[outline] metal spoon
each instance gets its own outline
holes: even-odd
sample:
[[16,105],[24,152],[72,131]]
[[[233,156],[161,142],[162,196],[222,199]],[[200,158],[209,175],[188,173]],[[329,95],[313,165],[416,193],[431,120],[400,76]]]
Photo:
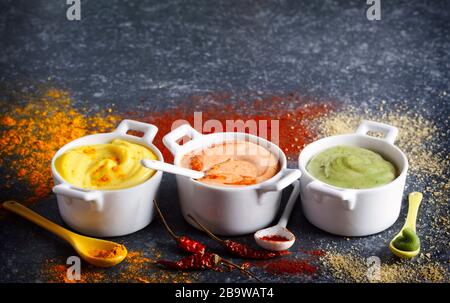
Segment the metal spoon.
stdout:
[[[111,267],[123,261],[127,255],[127,251],[125,246],[114,242],[83,236],[70,231],[52,222],[19,203],[15,201],[7,201],[3,203],[3,207],[25,218],[55,234],[70,244],[85,261],[96,266],[103,267]],[[112,257],[99,257],[96,252],[103,251],[114,251],[119,252]]]
[[411,228],[416,234],[416,222],[418,210],[423,197],[422,193],[418,192],[413,192],[409,194],[408,199],[409,201],[408,212],[405,224],[397,235],[390,241],[389,247],[392,253],[399,257],[404,258],[412,258],[419,254],[420,250],[420,245],[419,248],[413,251],[405,251],[397,249],[393,244],[396,239],[402,235],[405,228]]
[[152,169],[161,171],[173,174],[184,176],[190,178],[196,179],[200,179],[204,177],[204,172],[198,171],[193,170],[174,165],[170,164],[161,161],[145,159],[141,160],[141,164],[145,167]]
[[[285,208],[277,224],[274,226],[257,231],[254,235],[254,237],[258,245],[265,249],[275,251],[280,251],[289,249],[293,245],[295,241],[295,235],[286,228],[288,221],[294,206],[297,200],[300,190],[300,182],[297,180],[292,183],[293,185],[293,189]],[[287,240],[282,241],[270,240],[265,239],[262,237],[272,237],[274,236],[281,237]]]

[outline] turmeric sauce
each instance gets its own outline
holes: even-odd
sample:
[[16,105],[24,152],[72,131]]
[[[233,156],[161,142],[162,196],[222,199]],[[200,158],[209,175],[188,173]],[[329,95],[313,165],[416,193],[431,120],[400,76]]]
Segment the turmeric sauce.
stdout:
[[70,150],[64,153],[56,159],[55,164],[56,169],[63,179],[69,183],[76,186],[87,189],[121,189],[131,187],[142,183],[149,179],[156,171],[143,167],[140,162],[143,159],[157,159],[157,156],[147,147],[134,143],[119,139],[115,139],[109,143],[78,147]]

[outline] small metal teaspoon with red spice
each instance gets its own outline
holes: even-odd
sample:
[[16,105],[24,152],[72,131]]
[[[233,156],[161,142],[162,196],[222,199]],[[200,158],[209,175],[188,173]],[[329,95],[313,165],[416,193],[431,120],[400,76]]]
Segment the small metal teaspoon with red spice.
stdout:
[[266,249],[274,251],[281,251],[289,249],[293,245],[295,241],[295,235],[290,231],[286,228],[290,215],[297,200],[300,190],[300,183],[298,180],[293,183],[293,189],[285,208],[280,218],[278,223],[274,226],[270,227],[257,231],[254,235],[255,240],[259,246]]

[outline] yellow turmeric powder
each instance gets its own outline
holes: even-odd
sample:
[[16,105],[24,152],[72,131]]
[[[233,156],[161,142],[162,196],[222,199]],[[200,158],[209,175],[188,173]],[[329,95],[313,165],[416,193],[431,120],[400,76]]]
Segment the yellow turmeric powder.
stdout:
[[46,259],[41,270],[42,278],[45,282],[62,283],[103,283],[107,282],[134,283],[191,283],[199,280],[199,273],[186,271],[164,271],[154,262],[161,257],[161,253],[155,249],[151,249],[147,254],[142,251],[129,251],[127,258],[117,266],[118,270],[118,274],[105,269],[92,266],[88,264],[82,263],[81,279],[77,281],[67,279],[67,265],[62,261],[57,261],[53,259]]
[[112,249],[107,250],[103,249],[94,249],[90,251],[89,250],[89,255],[90,255],[95,258],[112,258],[116,257],[120,255],[123,255],[126,250],[125,246],[121,245],[117,245]]
[[103,112],[90,116],[86,116],[72,106],[72,101],[68,92],[56,89],[49,89],[40,95],[28,98],[27,104],[23,106],[13,106],[6,110],[0,120],[0,165],[12,171],[6,177],[6,183],[0,186],[7,188],[15,187],[20,182],[27,182],[30,192],[26,201],[33,202],[50,194],[53,184],[50,163],[55,152],[63,145],[75,139],[94,132],[105,132],[114,128],[120,119],[116,116]]

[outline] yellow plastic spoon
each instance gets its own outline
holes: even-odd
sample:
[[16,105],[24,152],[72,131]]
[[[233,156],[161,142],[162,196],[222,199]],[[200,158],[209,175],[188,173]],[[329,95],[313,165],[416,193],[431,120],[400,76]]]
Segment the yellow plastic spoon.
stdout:
[[420,251],[420,244],[419,248],[413,251],[406,251],[400,250],[395,247],[393,243],[398,237],[402,235],[404,229],[409,228],[413,230],[416,234],[416,222],[418,210],[423,197],[422,193],[418,192],[411,192],[408,197],[409,203],[407,216],[406,221],[403,227],[397,235],[390,241],[389,247],[392,253],[397,256],[403,258],[412,258],[416,256]]
[[[68,242],[85,261],[96,266],[103,267],[111,267],[123,261],[127,255],[127,251],[124,245],[109,241],[97,239],[80,235],[70,231],[52,222],[19,203],[14,201],[7,201],[3,203],[3,207],[29,220],[55,234]],[[108,256],[108,252],[114,252],[112,257]]]

